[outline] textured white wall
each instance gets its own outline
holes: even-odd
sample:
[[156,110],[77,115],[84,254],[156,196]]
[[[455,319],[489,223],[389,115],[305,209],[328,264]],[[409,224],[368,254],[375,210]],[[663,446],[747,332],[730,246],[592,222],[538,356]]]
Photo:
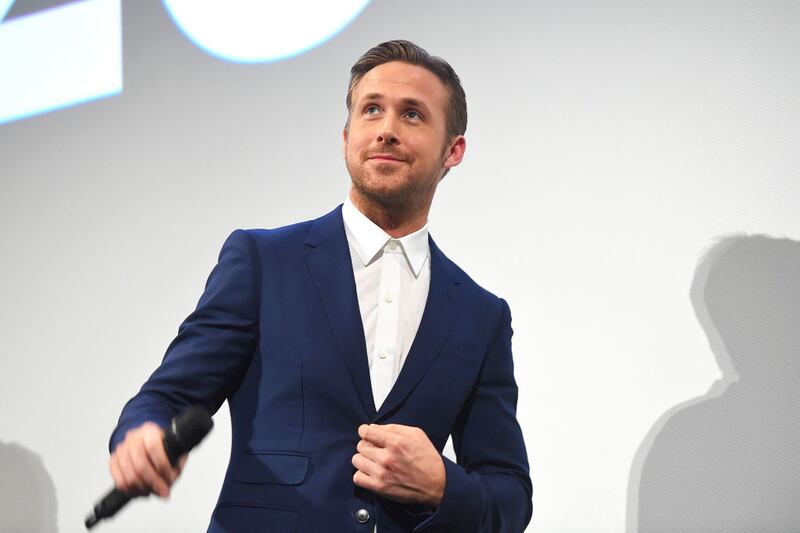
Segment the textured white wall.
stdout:
[[[793,1],[599,1],[585,2],[373,1],[346,31],[311,52],[279,63],[240,65],[213,58],[186,41],[157,0],[123,2],[124,91],[119,96],[0,126],[0,432],[1,450],[24,448],[38,456],[55,489],[59,532],[81,531],[83,516],[108,485],[106,442],[121,408],[159,362],[180,321],[192,310],[226,234],[236,227],[272,227],[319,216],[344,199],[348,182],[340,151],[348,68],[363,51],[383,40],[407,37],[450,61],[463,78],[470,110],[467,157],[441,184],[431,216],[432,234],[444,251],[480,283],[509,301],[514,316],[516,373],[520,388],[519,418],[528,444],[534,487],[533,533],[624,531],[629,477],[635,453],[658,418],[674,405],[704,394],[721,374],[688,300],[696,260],[716,236],[741,230],[800,238],[800,98],[800,9]],[[230,424],[224,409],[216,416],[217,428],[193,456],[169,503],[135,502],[103,531],[201,531],[206,527],[227,462]]]

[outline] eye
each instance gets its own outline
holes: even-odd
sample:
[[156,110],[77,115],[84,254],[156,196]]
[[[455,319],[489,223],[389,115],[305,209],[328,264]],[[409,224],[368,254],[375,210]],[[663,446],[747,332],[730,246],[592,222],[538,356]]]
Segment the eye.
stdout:
[[373,104],[368,104],[364,109],[364,114],[368,115],[372,115],[377,114],[380,110],[380,109],[377,105]]
[[407,110],[405,114],[406,117],[413,120],[420,120],[423,118],[421,114],[418,111],[414,110]]

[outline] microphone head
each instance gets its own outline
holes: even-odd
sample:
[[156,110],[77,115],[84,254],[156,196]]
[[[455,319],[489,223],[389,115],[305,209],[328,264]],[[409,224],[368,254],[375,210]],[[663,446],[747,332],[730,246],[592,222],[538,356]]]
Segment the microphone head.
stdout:
[[190,451],[195,446],[209,433],[213,426],[213,422],[207,410],[198,405],[190,407],[180,415],[173,419],[172,424],[172,430],[181,449],[181,453],[185,453]]

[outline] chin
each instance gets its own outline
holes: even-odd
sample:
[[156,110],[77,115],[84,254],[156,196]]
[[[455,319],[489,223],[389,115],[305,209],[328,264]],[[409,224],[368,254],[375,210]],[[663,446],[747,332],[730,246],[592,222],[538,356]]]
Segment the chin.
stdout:
[[375,186],[375,184],[364,184],[363,182],[355,186],[364,197],[368,198],[372,201],[384,205],[396,205],[405,203],[410,195],[410,191],[405,187],[399,186],[395,187],[389,186]]

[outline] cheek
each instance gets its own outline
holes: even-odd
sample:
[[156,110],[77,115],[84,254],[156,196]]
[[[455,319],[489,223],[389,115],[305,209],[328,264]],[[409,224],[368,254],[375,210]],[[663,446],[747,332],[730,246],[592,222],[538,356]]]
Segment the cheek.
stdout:
[[360,151],[365,147],[367,143],[366,141],[367,137],[363,131],[352,131],[352,129],[348,137],[348,140],[345,144],[345,149],[347,153],[352,154],[356,154]]
[[345,159],[348,164],[359,164],[361,157],[360,159],[359,151],[352,142],[346,146],[345,151]]
[[435,130],[424,134],[410,135],[406,137],[406,145],[411,148],[427,160],[435,160],[441,155],[443,146],[441,137]]

